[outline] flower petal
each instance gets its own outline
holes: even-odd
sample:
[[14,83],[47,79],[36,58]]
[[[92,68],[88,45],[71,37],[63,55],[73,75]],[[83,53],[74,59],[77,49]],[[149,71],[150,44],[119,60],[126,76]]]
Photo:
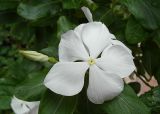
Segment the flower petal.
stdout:
[[100,22],[91,22],[87,24],[83,27],[82,32],[82,39],[84,43],[88,49],[90,53],[90,56],[93,58],[99,57],[98,56],[102,51],[105,47],[111,43],[111,35],[105,25]]
[[111,73],[113,73],[121,77],[122,78],[129,76],[135,69],[135,66],[133,60],[133,56],[129,52],[128,50],[123,47],[125,46],[117,45],[112,45],[105,49],[102,53],[101,58],[97,59],[96,62],[97,66],[104,70],[105,71]]
[[38,110],[40,102],[41,101],[30,102],[24,101],[19,99],[14,96],[11,102],[11,106],[13,110],[16,114],[38,114]]
[[75,28],[74,31],[78,37],[82,40],[81,35],[82,37],[82,33],[83,27],[87,24],[81,24]]
[[51,90],[56,93],[59,94],[66,96],[71,96],[79,93],[83,87],[84,83],[84,79],[85,73],[87,70],[89,66],[86,62],[60,62],[56,64],[51,68],[51,69],[47,75],[44,81],[44,85]]
[[121,41],[116,40],[112,40],[112,44],[115,45],[119,45],[123,47],[130,53],[132,53],[130,49],[124,45]]
[[104,101],[113,99],[115,97],[119,95],[123,89],[124,85],[123,81],[120,77],[113,74],[110,74],[105,72],[99,68],[95,65],[93,65],[90,67],[89,74],[89,84],[87,92],[88,97],[90,101],[96,104],[102,104]]
[[82,41],[81,38],[79,38],[73,30],[71,30],[69,31],[62,35],[62,36],[59,46],[59,60],[62,61],[69,61],[67,62],[71,61],[82,60],[87,60],[89,57],[89,55],[87,51],[84,46]]
[[81,8],[81,9],[84,13],[86,17],[89,22],[93,22],[92,14],[89,9],[90,8],[84,7]]
[[39,108],[39,106],[34,107],[32,110],[31,110],[29,114],[38,114]]

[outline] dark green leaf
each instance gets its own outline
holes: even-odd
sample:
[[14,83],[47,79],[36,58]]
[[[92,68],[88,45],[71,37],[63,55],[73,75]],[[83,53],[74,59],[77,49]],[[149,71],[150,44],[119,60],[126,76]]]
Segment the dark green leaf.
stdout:
[[35,36],[34,31],[35,30],[28,25],[26,24],[28,23],[18,23],[14,25],[11,30],[11,35],[17,39],[17,40],[21,40],[21,43],[28,43],[32,40],[34,39],[34,34]]
[[141,24],[145,27],[151,29],[156,29],[160,27],[160,1],[158,0],[121,0],[121,3],[125,4],[130,12],[134,15],[136,19],[138,19]]
[[147,93],[145,94],[140,97],[143,102],[149,107],[151,108],[153,114],[159,114],[160,112],[160,87],[157,87]]
[[136,93],[138,94],[140,91],[141,87],[140,83],[136,82],[131,82],[133,83],[129,83],[129,84],[133,89],[135,92]]
[[10,77],[15,78],[13,79],[17,80],[17,82],[20,82],[27,78],[28,78],[28,76],[32,71],[36,71],[40,69],[41,65],[37,63],[36,65],[36,62],[32,62],[28,60],[24,59],[25,60],[18,60],[14,62],[12,60],[12,64],[11,65],[9,60],[8,63],[7,63],[9,67],[8,73],[10,74]]
[[56,94],[48,90],[44,95],[41,101],[40,100],[40,105],[39,114],[72,114],[75,110],[77,102],[77,96],[67,97]]
[[0,85],[8,85],[12,86],[16,85],[16,81],[12,78],[10,77],[4,77],[6,76],[0,78]]
[[79,113],[82,114],[104,114],[103,109],[102,111],[101,105],[94,104],[91,102],[89,100],[86,92],[88,87],[89,76],[87,73],[85,80],[85,84],[83,89],[82,90],[78,95],[78,101],[75,114]]
[[62,2],[64,10],[65,9],[71,9],[76,8],[80,8],[80,4],[82,0],[63,0]]
[[160,59],[160,51],[156,44],[155,43],[150,41],[150,42],[145,43],[147,44],[142,45],[143,54],[142,61],[143,64],[146,70],[149,74],[150,75],[152,76],[153,75],[157,72],[159,65],[160,67],[160,61],[159,63]]
[[[50,27],[38,27],[36,30],[36,37],[37,37],[35,41],[35,45],[34,45],[37,50],[41,50],[42,49],[47,47],[45,46],[55,46],[56,42],[57,44],[57,39],[56,34],[53,34],[54,30],[54,28]],[[59,39],[58,42],[59,44]],[[40,41],[42,42],[39,42]]]
[[16,8],[19,2],[18,0],[0,0],[0,10],[6,10]]
[[9,24],[19,22],[21,21],[21,18],[18,16],[16,12],[12,11],[0,11],[0,18],[1,16],[0,20],[0,24]]
[[115,20],[116,17],[115,16],[112,11],[113,10],[108,9],[105,7],[101,9],[99,8],[96,10],[93,16],[95,17],[95,19],[100,21],[104,23],[105,23],[106,26],[108,26],[112,24]]
[[41,50],[41,52],[49,56],[57,57],[58,59],[58,52],[56,48],[54,47],[47,47],[49,48],[45,48]]
[[2,42],[4,37],[7,37],[9,33],[9,32],[6,27],[2,27],[1,25],[0,30],[0,41]]
[[150,114],[150,112],[148,108],[143,104],[144,103],[140,101],[137,96],[134,92],[129,86],[125,86],[124,91],[116,98],[109,102],[107,102],[103,104],[103,108],[105,111],[106,112],[109,114]]
[[160,84],[160,66],[157,70],[156,74],[155,72],[155,77],[158,83]]
[[74,27],[75,25],[68,20],[65,16],[62,16],[58,19],[57,24],[57,37],[60,38],[62,34]]
[[126,40],[129,42],[127,43],[136,44],[145,40],[147,36],[147,32],[145,32],[141,25],[134,19],[132,18],[130,18],[127,23],[125,32]]
[[155,41],[159,48],[160,48],[160,30],[158,31],[157,31],[155,35],[153,40]]
[[10,109],[11,96],[0,96],[0,110],[3,110]]
[[34,74],[30,74],[30,78],[27,79],[19,85],[16,89],[15,96],[20,99],[32,101],[40,100],[41,95],[41,93],[42,95],[45,90],[45,88],[43,84],[43,81],[45,77],[45,73],[32,73]]
[[12,96],[14,92],[15,88],[14,90],[15,87],[10,85],[5,85],[1,84],[0,87],[0,96]]
[[18,14],[23,17],[30,20],[36,20],[40,18],[44,17],[51,13],[52,12],[50,12],[53,6],[52,5],[56,3],[57,3],[57,1],[47,0],[43,1],[45,0],[40,0],[36,1],[32,1],[32,2],[27,1],[29,2],[20,3],[17,10]]

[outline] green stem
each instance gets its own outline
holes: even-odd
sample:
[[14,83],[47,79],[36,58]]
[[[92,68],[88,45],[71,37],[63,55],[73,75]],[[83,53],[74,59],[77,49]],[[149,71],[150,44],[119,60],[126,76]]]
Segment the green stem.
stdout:
[[53,57],[49,57],[48,62],[53,63],[54,63],[54,64],[58,62],[58,60],[57,60]]

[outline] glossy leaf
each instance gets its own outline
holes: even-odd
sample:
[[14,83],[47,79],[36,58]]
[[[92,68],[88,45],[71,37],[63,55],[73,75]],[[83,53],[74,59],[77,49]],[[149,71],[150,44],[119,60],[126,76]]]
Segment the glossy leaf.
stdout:
[[23,23],[18,23],[14,25],[13,26],[11,30],[11,35],[17,39],[18,40],[22,41],[22,43],[26,43],[27,41],[27,43],[31,41],[31,38],[33,41],[34,37],[35,33],[34,35],[34,29],[32,28],[28,25],[26,24],[28,23],[25,23],[21,22]]
[[160,106],[159,108],[160,104],[160,87],[157,87],[152,90],[148,92],[140,97],[143,102],[149,107],[152,109],[152,114],[156,114],[160,113]]
[[159,48],[160,48],[160,31],[157,31],[155,35],[153,40],[155,41]]
[[40,105],[39,114],[72,114],[75,110],[77,103],[77,96],[75,96],[67,97],[56,94],[48,90],[47,90],[44,95],[40,102]]
[[52,6],[54,3],[58,3],[56,1],[48,0],[42,1],[44,0],[38,0],[38,2],[33,1],[32,3],[28,2],[20,3],[17,10],[18,14],[23,17],[30,20],[36,20],[43,17],[47,16],[50,12],[51,8],[52,10]]
[[141,24],[145,27],[149,29],[156,29],[160,27],[160,6],[159,8],[160,4],[160,1],[158,0],[133,0],[135,1],[131,0],[121,0],[121,3],[125,5],[126,7],[127,5],[128,10],[134,15],[136,19],[138,19]]
[[152,76],[153,75],[157,72],[159,65],[160,67],[160,61],[159,63],[160,57],[160,51],[158,47],[155,43],[151,42],[147,42],[142,48],[143,52],[142,62],[146,70],[149,74],[150,75]]
[[126,39],[128,42],[128,43],[135,44],[136,44],[145,40],[146,40],[147,36],[147,32],[145,32],[141,25],[134,19],[132,18],[128,20],[126,27],[125,33]]
[[19,85],[16,89],[15,96],[20,99],[28,101],[35,101],[40,100],[41,95],[42,95],[46,88],[44,87],[43,83],[44,77],[45,79],[45,75],[43,72],[42,74],[38,73],[35,73],[30,75],[31,77],[27,79]]
[[128,86],[127,85],[124,89],[124,91],[116,98],[109,102],[107,102],[103,104],[103,108],[105,111],[106,112],[109,114],[150,114],[150,112],[146,105],[144,105],[142,101],[139,100],[137,96],[132,89]]
[[63,0],[62,5],[63,3],[63,8],[65,9],[69,9],[80,8],[80,4],[82,0]]
[[57,37],[60,38],[63,33],[64,33],[75,26],[75,25],[68,20],[65,16],[62,16],[58,19],[57,24],[57,31],[58,29],[57,33]]

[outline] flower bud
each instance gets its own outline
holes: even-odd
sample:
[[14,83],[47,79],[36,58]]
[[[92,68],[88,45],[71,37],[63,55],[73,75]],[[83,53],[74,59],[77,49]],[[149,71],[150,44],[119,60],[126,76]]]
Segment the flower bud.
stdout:
[[48,61],[49,57],[48,56],[41,53],[35,52],[37,51],[28,51],[20,50],[19,52],[27,58],[32,60],[35,61],[44,62]]

